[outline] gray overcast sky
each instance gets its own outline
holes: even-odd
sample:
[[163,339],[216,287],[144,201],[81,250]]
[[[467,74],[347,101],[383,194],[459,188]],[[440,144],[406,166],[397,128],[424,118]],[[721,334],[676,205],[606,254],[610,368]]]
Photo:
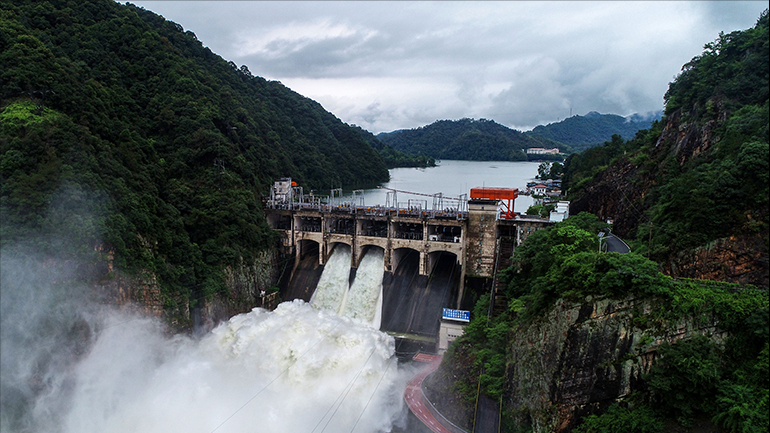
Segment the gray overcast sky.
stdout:
[[248,67],[253,74],[281,82],[298,93],[315,100],[344,121],[376,133],[422,126],[440,119],[485,118],[523,131],[570,116],[594,111],[623,115],[661,110],[664,93],[685,62],[702,53],[703,45],[716,39],[719,33],[750,28],[768,5],[768,1],[603,1],[581,2],[566,1],[422,2],[390,1],[385,2],[154,1],[131,2],[152,11],[193,31],[201,42],[223,58]]

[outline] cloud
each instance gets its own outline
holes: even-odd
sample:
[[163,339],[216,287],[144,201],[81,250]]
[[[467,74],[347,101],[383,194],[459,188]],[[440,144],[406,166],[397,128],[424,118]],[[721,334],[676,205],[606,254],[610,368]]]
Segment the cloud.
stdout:
[[203,43],[228,60],[247,65],[254,74],[283,83],[318,102],[346,122],[355,123],[375,133],[419,126],[441,119],[488,118],[510,126],[533,126],[568,116],[570,106],[575,114],[596,111],[623,115],[662,109],[662,95],[683,64],[701,53],[704,44],[715,39],[719,32],[752,27],[767,2],[659,2],[655,1],[537,2],[201,2],[138,2],[194,31]]

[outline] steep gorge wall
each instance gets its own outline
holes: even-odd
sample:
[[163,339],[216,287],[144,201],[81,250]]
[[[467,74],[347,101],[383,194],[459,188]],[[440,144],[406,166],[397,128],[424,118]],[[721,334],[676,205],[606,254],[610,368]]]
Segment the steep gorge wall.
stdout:
[[[712,108],[716,112],[711,119],[698,122],[691,119],[679,110],[667,116],[663,129],[647,158],[622,157],[598,174],[590,184],[585,187],[585,193],[571,202],[570,213],[575,214],[585,211],[597,215],[601,220],[614,219],[613,232],[627,239],[636,239],[638,228],[650,224],[646,211],[656,204],[648,196],[655,195],[655,189],[666,175],[654,162],[673,158],[680,168],[699,156],[707,153],[723,139],[719,134],[720,129],[730,115],[721,102],[715,98]],[[686,251],[677,251],[670,255],[661,266],[661,271],[674,277],[685,277],[699,279],[708,279],[767,287],[770,279],[768,260],[767,228],[743,227],[705,245]],[[711,209],[702,209],[705,214]],[[757,173],[760,177],[768,173]]]
[[250,262],[241,261],[237,266],[231,266],[224,269],[227,293],[216,293],[209,298],[188,300],[181,297],[171,298],[162,291],[155,275],[148,271],[130,273],[119,270],[114,266],[113,255],[108,251],[106,255],[107,260],[102,264],[87,267],[84,271],[92,277],[97,294],[101,297],[101,301],[122,309],[131,309],[145,315],[162,319],[174,331],[188,331],[205,332],[211,329],[221,321],[226,320],[234,315],[250,311],[252,308],[265,306],[261,297],[261,292],[278,284],[280,273],[278,254],[276,250],[268,250],[260,252],[257,258]]
[[226,320],[235,315],[249,311],[256,307],[270,307],[262,302],[261,291],[278,285],[281,270],[279,266],[278,254],[276,250],[262,251],[252,263],[241,262],[238,267],[229,267],[225,269],[225,280],[228,291],[226,295],[218,294],[213,298],[202,302],[200,310],[200,322],[193,324],[200,331],[205,332],[211,329],[221,321]]
[[570,303],[560,300],[546,316],[537,321],[520,327],[514,331],[509,353],[506,390],[503,400],[504,410],[512,414],[514,423],[520,428],[531,427],[534,432],[569,432],[581,417],[606,408],[615,401],[644,386],[642,375],[648,371],[655,358],[658,346],[665,341],[672,341],[698,334],[710,335],[714,338],[722,337],[713,320],[687,320],[673,324],[659,324],[655,328],[641,329],[634,320],[656,307],[648,301],[640,302],[631,299],[616,301],[602,299],[576,303]]
[[623,160],[598,174],[592,183],[586,187],[585,194],[570,203],[570,214],[575,215],[581,212],[588,212],[594,214],[602,221],[613,219],[613,232],[624,238],[633,238],[636,234],[636,229],[644,217],[643,200],[648,192],[650,180],[640,178],[639,167],[627,160]]
[[679,278],[705,279],[755,285],[759,287],[770,287],[770,273],[768,259],[767,233],[761,236],[751,233],[739,233],[732,236],[716,240],[703,247],[681,252],[662,265],[664,272],[674,277]]

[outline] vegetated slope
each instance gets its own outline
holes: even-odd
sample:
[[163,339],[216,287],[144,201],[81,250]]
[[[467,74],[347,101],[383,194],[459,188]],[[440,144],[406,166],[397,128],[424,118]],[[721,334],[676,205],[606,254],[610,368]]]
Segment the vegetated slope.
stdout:
[[558,147],[564,152],[571,150],[568,146],[539,137],[529,136],[519,131],[508,128],[493,121],[484,119],[477,120],[465,118],[460,120],[441,120],[420,128],[378,134],[377,138],[385,144],[405,153],[416,155],[425,155],[438,159],[472,160],[527,161],[525,150],[531,147]]
[[372,148],[377,150],[388,168],[407,167],[421,167],[419,168],[433,167],[436,165],[435,158],[429,156],[408,154],[395,149],[388,145],[383,144],[374,134],[357,126],[352,126],[362,134]]
[[627,143],[618,137],[603,145],[572,156],[565,163],[564,184],[572,201],[571,212],[589,211],[603,218],[615,218],[615,232],[628,239],[635,239],[634,249],[660,263],[669,275],[712,279],[768,286],[768,20],[765,12],[753,28],[720,35],[717,40],[706,45],[704,53],[686,64],[665,95],[665,117]]
[[659,120],[663,112],[653,113],[644,117],[637,114],[627,117],[611,114],[601,114],[592,110],[584,116],[576,115],[555,123],[537,126],[531,131],[526,131],[526,135],[539,136],[569,145],[575,153],[598,145],[608,140],[614,135],[618,135],[625,139],[632,139],[638,130],[650,128],[653,120]]
[[[1,1],[0,8],[0,153],[3,245],[38,237],[70,239],[69,249],[83,254],[106,245],[120,267],[151,271],[159,279],[167,306],[216,292],[227,293],[222,269],[250,259],[275,241],[261,211],[260,200],[276,177],[290,176],[307,188],[351,187],[387,181],[389,175],[382,159],[358,130],[345,124],[315,102],[296,93],[277,82],[267,81],[209,51],[190,31],[147,10],[109,0],[25,2]],[[50,252],[62,250],[59,241],[43,241],[35,247]]]

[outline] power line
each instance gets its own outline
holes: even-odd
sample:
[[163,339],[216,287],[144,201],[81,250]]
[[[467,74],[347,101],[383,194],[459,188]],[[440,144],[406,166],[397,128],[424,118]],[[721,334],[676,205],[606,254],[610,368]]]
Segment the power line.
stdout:
[[[437,197],[442,193],[430,194],[422,193],[399,190],[387,187],[382,186],[378,186],[379,189],[385,189],[401,193],[415,195],[430,197]],[[441,198],[446,200],[463,201],[467,199],[465,199],[452,197],[448,197],[441,195]]]
[[316,346],[324,340],[339,326],[341,322],[338,322],[332,330],[324,336],[312,346],[303,353],[292,363],[277,376],[262,388],[252,397],[247,401],[232,414],[215,428],[210,432],[213,433],[216,431],[232,418],[252,401],[259,395],[268,387],[279,378],[289,371],[289,369],[301,359]]
[[[337,407],[329,418],[321,432],[322,433],[324,432],[335,415],[339,409],[358,378],[366,365],[376,350],[376,346],[372,351],[369,356],[363,364],[356,375],[346,387],[335,400],[316,426],[313,430],[314,431],[323,420],[337,401],[342,397],[342,399]],[[344,391],[344,397],[342,394]]]
[[396,359],[396,355],[394,354],[389,361],[381,377],[372,393],[369,398],[361,413],[355,423],[351,429],[351,433],[352,433],[368,407],[373,397],[377,391],[381,383],[385,376],[385,374],[389,369],[390,365],[391,365],[393,360]]

